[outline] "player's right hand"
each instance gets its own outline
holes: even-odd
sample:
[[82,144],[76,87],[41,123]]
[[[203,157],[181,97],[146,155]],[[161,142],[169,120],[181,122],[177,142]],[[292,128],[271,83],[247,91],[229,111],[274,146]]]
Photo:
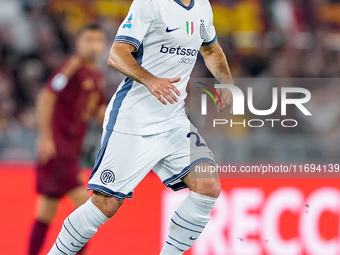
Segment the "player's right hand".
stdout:
[[[180,96],[181,94],[179,90],[172,84],[178,82],[182,79],[179,77],[177,78],[170,79],[162,78],[156,78],[150,81],[146,86],[152,95],[154,95],[162,104],[167,105],[167,101],[171,104],[175,104],[173,103],[178,102],[178,98],[175,95]],[[174,91],[176,95],[173,93]]]
[[45,164],[49,162],[48,161],[56,155],[56,149],[55,144],[53,140],[53,138],[45,137],[40,137],[38,141],[37,148],[38,159],[41,164]]

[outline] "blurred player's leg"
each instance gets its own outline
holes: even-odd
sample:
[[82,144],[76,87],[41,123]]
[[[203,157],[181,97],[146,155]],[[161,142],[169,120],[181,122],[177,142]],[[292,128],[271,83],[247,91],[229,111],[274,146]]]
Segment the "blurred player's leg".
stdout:
[[29,250],[28,255],[38,255],[44,242],[49,226],[51,222],[54,218],[57,212],[59,202],[60,198],[50,198],[46,196],[42,195],[38,197],[37,210],[37,216],[33,225],[31,232],[29,243]]
[[62,229],[59,234],[56,241],[48,255],[64,255],[73,254],[79,251],[97,231],[97,228],[106,222],[111,217],[115,214],[123,202],[111,197],[105,196],[96,192],[94,192],[93,196],[84,204],[77,209],[67,217],[63,224]]
[[[89,197],[85,187],[81,186],[74,189],[67,193],[67,195],[73,202],[76,208],[77,208],[82,205],[87,201]],[[85,246],[77,253],[80,255],[85,255],[86,253],[87,245],[83,245]]]
[[89,198],[88,192],[87,192],[85,187],[84,186],[80,186],[78,187],[73,189],[67,193],[67,195],[73,202],[75,207],[77,208],[86,202]]
[[[165,244],[161,252],[161,255],[177,255],[182,254],[191,247],[204,229],[209,220],[211,211],[213,208],[220,193],[220,184],[218,178],[191,178],[189,173],[187,176],[183,178],[183,182],[190,188],[190,194],[182,203],[175,212],[171,220],[169,234]],[[206,163],[200,166],[211,165]]]

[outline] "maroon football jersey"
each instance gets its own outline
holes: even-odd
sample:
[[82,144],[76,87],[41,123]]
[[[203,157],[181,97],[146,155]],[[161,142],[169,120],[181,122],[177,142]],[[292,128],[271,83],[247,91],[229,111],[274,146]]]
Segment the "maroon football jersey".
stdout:
[[96,67],[80,60],[76,55],[67,60],[64,64],[59,67],[50,78],[46,86],[51,90],[57,94],[57,100],[55,104],[52,122],[53,135],[56,146],[58,156],[63,158],[78,159],[81,153],[83,139],[86,132],[87,124],[90,119],[97,111],[100,106],[106,104],[103,90],[105,85],[105,81],[102,72]]

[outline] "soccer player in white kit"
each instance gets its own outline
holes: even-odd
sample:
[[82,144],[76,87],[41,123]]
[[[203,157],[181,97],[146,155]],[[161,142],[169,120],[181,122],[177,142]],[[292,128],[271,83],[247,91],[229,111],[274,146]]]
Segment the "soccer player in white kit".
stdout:
[[[175,190],[189,187],[191,193],[176,210],[170,222],[169,234],[160,255],[180,254],[189,249],[208,223],[210,213],[220,193],[220,185],[218,177],[210,178],[191,178],[189,172],[197,166],[203,167],[216,165],[211,152],[197,130],[189,121],[184,111],[184,100],[186,96],[186,87],[199,52],[201,53],[209,70],[222,83],[233,83],[225,55],[217,42],[213,21],[212,9],[208,0],[134,0],[127,16],[118,31],[107,63],[127,76],[118,88],[107,109],[103,128],[102,147],[99,153],[87,188],[94,191],[92,197],[82,206],[69,215],[64,222],[61,231],[48,255],[75,254],[96,232],[98,227],[115,214],[126,198],[132,198],[133,190],[152,169],[166,186]],[[217,106],[217,111],[222,111],[232,103],[232,95],[228,89],[218,89],[223,103]]]

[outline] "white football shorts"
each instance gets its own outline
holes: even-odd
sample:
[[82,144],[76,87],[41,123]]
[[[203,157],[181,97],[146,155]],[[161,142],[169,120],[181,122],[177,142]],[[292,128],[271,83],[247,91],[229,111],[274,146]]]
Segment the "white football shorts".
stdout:
[[209,163],[216,166],[213,155],[203,138],[199,134],[196,129],[191,123],[191,126],[187,125],[161,133],[152,135],[132,135],[110,130],[103,131],[102,147],[99,153],[88,184],[88,190],[92,190],[117,199],[122,200],[126,198],[132,198],[133,190],[151,170],[159,177],[166,187],[171,188],[176,191],[188,187],[182,182],[182,178],[188,174],[194,167],[202,163]]

